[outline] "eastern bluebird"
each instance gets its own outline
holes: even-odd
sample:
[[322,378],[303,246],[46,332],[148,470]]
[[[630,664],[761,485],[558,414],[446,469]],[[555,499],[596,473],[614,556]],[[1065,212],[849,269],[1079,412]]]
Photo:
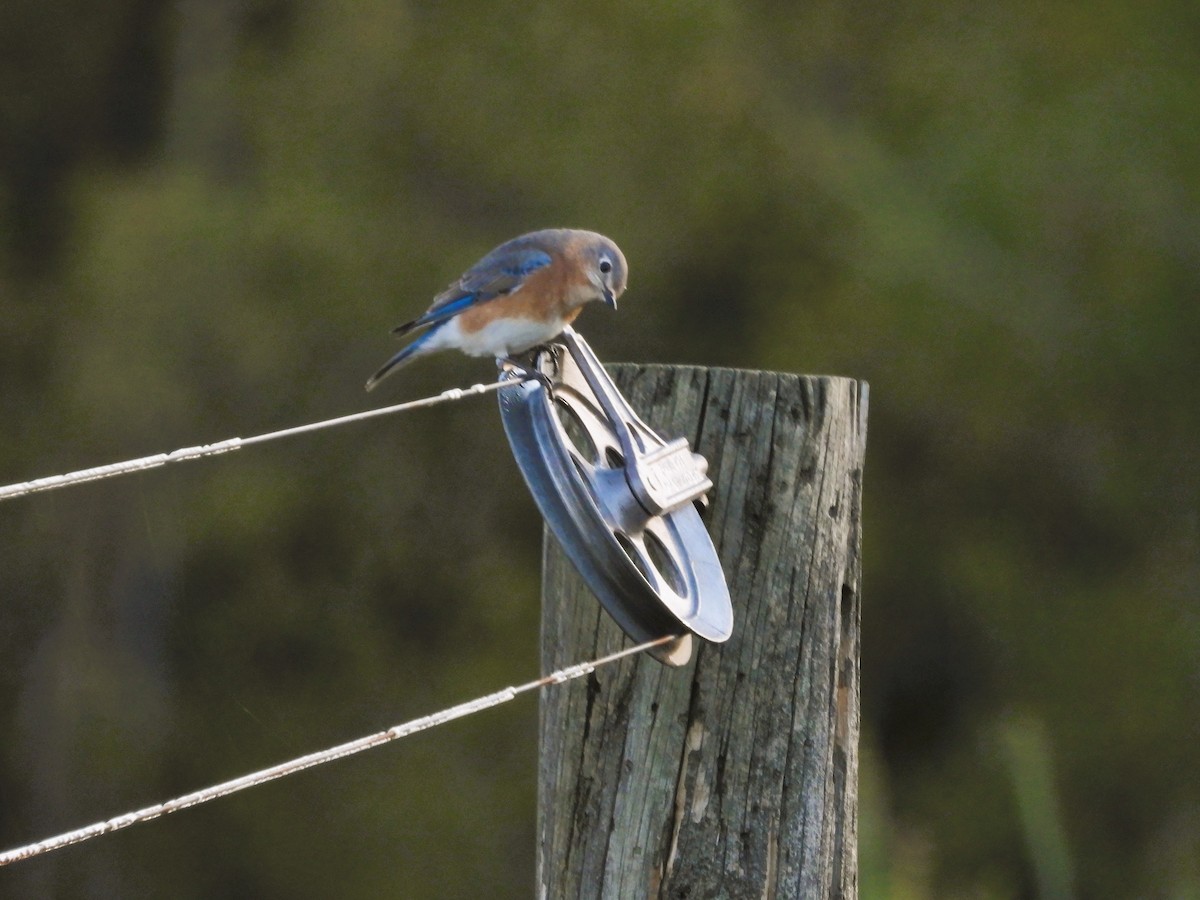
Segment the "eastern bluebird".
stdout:
[[392,330],[399,335],[427,328],[424,334],[398,352],[365,383],[369,391],[387,374],[414,359],[442,349],[458,349],[471,356],[491,356],[506,358],[552,340],[577,317],[585,303],[601,300],[614,309],[627,283],[627,263],[616,243],[596,232],[567,229],[549,229],[522,235],[495,248],[440,294],[423,315]]

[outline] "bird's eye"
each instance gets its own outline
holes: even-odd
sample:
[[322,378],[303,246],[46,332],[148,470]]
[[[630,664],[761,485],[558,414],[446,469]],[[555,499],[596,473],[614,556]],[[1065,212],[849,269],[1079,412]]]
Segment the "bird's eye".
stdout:
[[609,274],[612,270],[612,262],[607,258],[602,258],[599,264],[599,270],[604,274]]

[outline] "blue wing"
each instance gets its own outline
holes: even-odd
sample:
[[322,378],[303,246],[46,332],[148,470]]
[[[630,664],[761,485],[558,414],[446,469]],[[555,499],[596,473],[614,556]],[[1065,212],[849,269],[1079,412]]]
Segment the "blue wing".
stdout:
[[473,306],[501,296],[508,295],[519,289],[529,274],[550,264],[552,259],[547,252],[534,246],[522,237],[498,246],[435,298],[430,308],[421,317],[392,329],[394,334],[403,334],[442,323]]

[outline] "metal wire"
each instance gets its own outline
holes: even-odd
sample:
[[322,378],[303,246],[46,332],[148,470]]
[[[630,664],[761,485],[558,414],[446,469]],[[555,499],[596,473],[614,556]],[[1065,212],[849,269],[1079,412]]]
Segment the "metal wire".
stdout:
[[[316,752],[154,805],[1,853],[0,867],[193,806],[339,759],[507,702],[521,694],[588,675],[599,667],[678,639],[675,635],[664,637],[562,669],[534,681],[504,689],[449,708],[322,751]],[[244,438],[236,437],[220,441],[0,487],[0,501],[223,453],[282,438],[489,393],[526,378],[517,377],[448,390],[437,395]]]
[[190,807],[360,752],[510,701],[521,694],[552,684],[558,684],[592,673],[597,668],[675,640],[677,636],[665,636],[593,660],[564,668],[536,680],[502,690],[334,747],[310,754],[139,810],[114,817],[94,824],[0,853],[0,867],[36,856],[104,834]]
[[0,487],[0,501],[158,467],[166,464],[207,457],[282,438],[382,416],[441,404],[491,392],[525,379],[518,377],[484,384],[479,383],[467,388],[452,388],[437,395],[245,438],[234,437],[214,443],[184,448],[131,460],[99,466]]

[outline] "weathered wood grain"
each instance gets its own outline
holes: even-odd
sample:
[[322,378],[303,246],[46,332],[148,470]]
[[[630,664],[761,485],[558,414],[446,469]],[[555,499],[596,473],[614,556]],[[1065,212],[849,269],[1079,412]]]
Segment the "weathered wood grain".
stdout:
[[[715,487],[706,516],[730,584],[736,620],[734,636],[721,647],[698,641],[693,661],[681,669],[666,668],[644,656],[602,669],[586,679],[543,693],[540,718],[538,892],[547,898],[804,898],[857,896],[856,820],[859,666],[861,476],[865,446],[865,393],[854,380],[723,369],[623,365],[610,367],[622,391],[650,424],[671,436],[685,434],[708,459]],[[625,641],[548,535],[544,555],[542,656],[546,671],[622,647]]]

